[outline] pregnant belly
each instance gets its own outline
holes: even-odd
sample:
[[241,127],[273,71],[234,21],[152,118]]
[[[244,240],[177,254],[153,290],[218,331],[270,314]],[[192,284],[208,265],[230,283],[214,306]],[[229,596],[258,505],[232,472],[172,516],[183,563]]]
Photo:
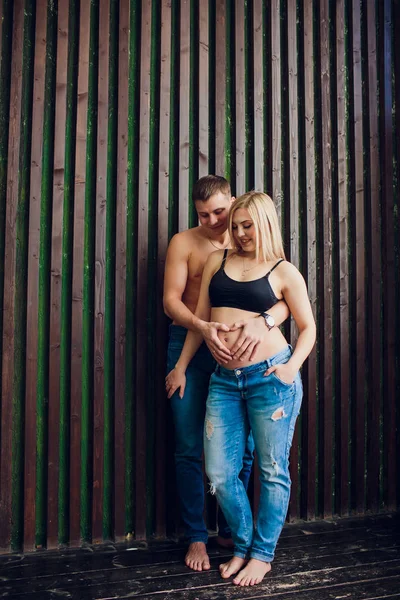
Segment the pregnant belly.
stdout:
[[[232,360],[223,365],[227,368],[233,369],[263,361],[284,349],[288,345],[279,328],[275,327],[269,332],[263,322],[260,318],[259,328],[266,328],[262,330],[263,338],[259,344],[255,355],[252,361],[246,360]],[[235,322],[249,319],[258,315],[258,313],[254,313],[238,309],[226,308],[214,308],[211,312],[211,320],[226,324],[231,328]],[[232,349],[242,333],[242,328],[237,330],[227,332],[219,331],[218,336],[222,343],[230,350]]]

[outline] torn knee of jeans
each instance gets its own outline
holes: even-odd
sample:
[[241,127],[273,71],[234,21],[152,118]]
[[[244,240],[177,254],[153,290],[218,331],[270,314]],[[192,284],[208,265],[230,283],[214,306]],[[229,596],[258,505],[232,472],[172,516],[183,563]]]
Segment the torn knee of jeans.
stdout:
[[281,408],[276,409],[274,413],[272,414],[271,418],[274,422],[275,421],[279,420],[285,417],[286,415],[283,407],[279,407]]
[[210,482],[209,483],[209,492],[211,495],[215,495],[216,493],[216,485],[214,483]]
[[272,454],[271,456],[271,463],[273,468],[275,472],[275,475],[279,475],[279,466],[277,462],[273,456]]
[[212,422],[208,419],[206,419],[206,436],[209,441],[212,437],[214,430],[214,426]]

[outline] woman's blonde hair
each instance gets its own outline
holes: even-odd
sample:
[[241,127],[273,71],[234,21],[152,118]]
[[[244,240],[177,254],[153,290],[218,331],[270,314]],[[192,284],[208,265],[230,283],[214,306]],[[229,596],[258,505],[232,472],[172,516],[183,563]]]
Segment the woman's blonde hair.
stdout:
[[237,252],[241,252],[241,248],[236,243],[232,228],[234,214],[237,209],[242,208],[247,209],[255,227],[256,237],[256,258],[259,259],[260,251],[262,260],[266,262],[276,260],[280,258],[285,258],[283,247],[282,237],[277,214],[275,206],[271,198],[266,193],[255,191],[250,191],[237,198],[231,205],[229,215],[229,232],[233,246]]

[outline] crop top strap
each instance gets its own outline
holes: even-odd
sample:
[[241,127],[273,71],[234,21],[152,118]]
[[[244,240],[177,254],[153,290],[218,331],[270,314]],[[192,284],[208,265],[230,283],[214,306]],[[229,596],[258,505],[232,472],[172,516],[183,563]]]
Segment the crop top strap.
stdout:
[[267,279],[271,273],[279,264],[285,260],[286,259],[281,258],[270,270],[265,276]]
[[223,258],[220,269],[224,269],[227,256],[228,251],[227,247],[224,251]]

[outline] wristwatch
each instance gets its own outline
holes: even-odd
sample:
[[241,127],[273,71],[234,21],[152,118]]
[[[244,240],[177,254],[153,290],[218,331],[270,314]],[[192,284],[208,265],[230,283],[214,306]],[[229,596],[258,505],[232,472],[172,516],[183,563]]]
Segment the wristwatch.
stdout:
[[275,319],[269,314],[265,312],[263,312],[258,315],[264,317],[265,323],[269,331],[275,326]]

